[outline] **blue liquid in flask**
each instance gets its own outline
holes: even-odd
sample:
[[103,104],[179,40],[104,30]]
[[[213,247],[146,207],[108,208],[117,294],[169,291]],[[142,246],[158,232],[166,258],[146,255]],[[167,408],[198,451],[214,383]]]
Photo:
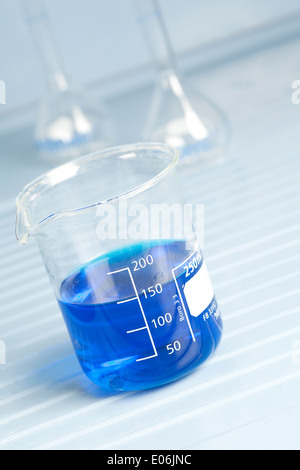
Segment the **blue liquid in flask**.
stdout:
[[[220,342],[222,334],[222,322],[214,295],[204,310],[199,300],[199,313],[197,309],[197,297],[201,298],[201,270],[204,265],[200,251],[189,251],[184,241],[166,241],[139,244],[97,258],[71,274],[62,282],[59,303],[82,369],[91,380],[105,389],[114,390],[140,390],[160,386],[184,376],[204,362],[214,351]],[[185,295],[185,289],[189,291],[189,296]],[[190,310],[192,304],[192,315]]]

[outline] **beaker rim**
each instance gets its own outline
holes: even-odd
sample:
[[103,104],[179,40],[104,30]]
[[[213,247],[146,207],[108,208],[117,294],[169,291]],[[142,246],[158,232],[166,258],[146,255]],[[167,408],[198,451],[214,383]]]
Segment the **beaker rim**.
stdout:
[[[38,227],[45,223],[49,223],[63,216],[68,215],[77,214],[82,211],[105,204],[114,202],[124,198],[134,197],[136,195],[143,192],[156,185],[160,180],[164,179],[173,168],[177,165],[179,158],[179,151],[175,148],[164,143],[150,142],[140,142],[138,143],[114,146],[79,157],[56,167],[42,174],[28,183],[18,195],[16,199],[17,212],[16,231],[16,237],[19,243],[26,244],[28,237],[32,235]],[[26,212],[26,204],[24,204],[24,200],[30,193],[38,195],[39,189],[44,183],[47,189],[64,182],[72,176],[72,171],[77,168],[78,169],[88,163],[98,159],[108,158],[114,154],[120,154],[120,155],[139,150],[151,150],[151,149],[165,153],[172,157],[166,164],[162,170],[157,172],[154,176],[147,179],[142,184],[135,186],[128,190],[111,197],[89,204],[78,207],[60,210],[44,218],[35,224],[30,224]],[[60,173],[65,176],[58,181],[52,177],[53,184],[49,183],[51,177]]]

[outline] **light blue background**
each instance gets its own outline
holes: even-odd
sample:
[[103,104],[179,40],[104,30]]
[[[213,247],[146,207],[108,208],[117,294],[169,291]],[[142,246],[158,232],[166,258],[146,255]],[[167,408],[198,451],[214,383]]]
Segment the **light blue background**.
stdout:
[[[223,109],[232,127],[232,144],[223,160],[208,168],[181,169],[179,174],[186,202],[205,204],[205,232],[204,255],[223,316],[225,329],[220,349],[212,360],[186,379],[154,391],[135,395],[105,396],[84,377],[77,362],[40,256],[34,242],[25,247],[17,246],[14,233],[15,211],[14,199],[23,186],[52,166],[41,160],[33,145],[33,120],[3,136],[3,128],[9,115],[20,116],[23,109],[34,109],[34,101],[43,93],[43,76],[16,0],[0,0],[0,78],[7,81],[8,104],[0,107],[0,261],[0,340],[4,341],[7,349],[7,364],[0,367],[1,404],[0,419],[0,449],[7,449],[216,449],[299,449],[300,409],[299,323],[300,303],[300,181],[300,105],[291,104],[292,82],[300,77],[300,14],[294,15],[300,1],[288,0],[161,0],[175,48],[184,66],[187,55],[193,66],[187,72],[201,90]],[[49,0],[48,4],[56,35],[68,70],[80,82],[95,82],[97,90],[106,90],[106,83],[130,84],[129,91],[108,97],[110,108],[119,125],[118,140],[123,143],[136,141],[152,96],[150,82],[137,88],[141,70],[149,79],[150,64],[129,0]],[[197,57],[210,56],[218,48],[219,63],[216,59],[213,67],[196,67]],[[277,29],[258,27],[278,21]],[[279,22],[289,15],[293,21]],[[226,57],[226,42],[231,52]]]
[[[45,0],[57,41],[63,57],[67,71],[80,83],[126,77],[128,73],[142,68],[149,63],[149,57],[138,25],[135,19],[135,14],[131,0]],[[300,9],[298,0],[214,0],[207,2],[196,0],[161,0],[161,4],[175,49],[178,54],[183,54],[207,43],[250,29],[267,22],[276,21],[285,16],[292,15]],[[0,0],[0,78],[7,83],[7,106],[0,108],[0,114],[30,103],[40,97],[44,89],[44,76],[26,24],[23,18],[19,3],[23,0]]]

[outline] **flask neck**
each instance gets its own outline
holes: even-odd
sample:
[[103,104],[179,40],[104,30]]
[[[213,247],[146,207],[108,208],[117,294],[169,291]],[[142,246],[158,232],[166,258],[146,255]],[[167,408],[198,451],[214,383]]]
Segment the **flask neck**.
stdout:
[[137,13],[137,18],[142,30],[148,50],[157,69],[162,73],[173,71],[177,69],[175,56],[170,39],[158,0],[133,0]]
[[69,87],[69,83],[63,70],[61,58],[54,38],[47,11],[44,4],[43,0],[22,0],[22,4],[25,18],[41,60],[43,64],[49,88],[53,91],[66,91]]

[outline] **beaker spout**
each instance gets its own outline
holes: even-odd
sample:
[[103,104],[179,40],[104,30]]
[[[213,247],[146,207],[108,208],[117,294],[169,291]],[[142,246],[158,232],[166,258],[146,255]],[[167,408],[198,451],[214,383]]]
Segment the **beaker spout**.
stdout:
[[21,209],[17,201],[17,212],[16,221],[15,232],[17,240],[20,245],[24,245],[27,243],[30,231],[30,225],[27,218],[25,211]]

